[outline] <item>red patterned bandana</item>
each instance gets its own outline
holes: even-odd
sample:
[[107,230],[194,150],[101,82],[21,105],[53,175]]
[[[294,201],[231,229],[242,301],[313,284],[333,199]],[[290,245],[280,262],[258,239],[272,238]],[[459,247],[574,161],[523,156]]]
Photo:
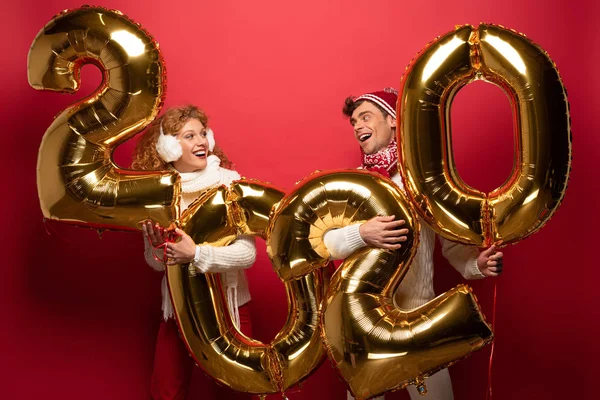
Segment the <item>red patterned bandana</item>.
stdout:
[[363,151],[363,157],[362,168],[379,173],[385,176],[390,177],[396,173],[398,169],[398,150],[396,141],[394,138],[389,145],[385,149],[373,154],[365,154]]

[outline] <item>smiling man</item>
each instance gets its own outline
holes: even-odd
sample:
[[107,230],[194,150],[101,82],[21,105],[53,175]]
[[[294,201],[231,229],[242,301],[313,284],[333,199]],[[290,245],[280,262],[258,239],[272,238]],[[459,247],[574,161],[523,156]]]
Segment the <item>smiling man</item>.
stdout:
[[[383,90],[362,95],[356,98],[348,97],[345,101],[343,112],[350,120],[355,138],[360,146],[363,157],[361,168],[378,172],[388,177],[404,191],[404,186],[398,170],[398,149],[396,139],[396,114],[397,92],[393,89],[387,88]],[[344,259],[357,249],[367,246],[392,250],[398,249],[406,239],[407,229],[403,228],[405,221],[395,220],[394,216],[372,218],[364,224],[357,224],[327,232],[324,237],[325,244],[333,259]],[[435,297],[433,286],[433,256],[435,241],[435,233],[420,219],[421,227],[419,246],[415,257],[407,273],[394,294],[394,300],[400,309],[412,309],[423,305]],[[442,252],[449,262],[465,279],[477,279],[489,276],[498,276],[502,271],[502,253],[495,250],[494,245],[480,253],[476,247],[462,245],[440,238],[442,243]],[[411,399],[415,400],[423,397],[429,400],[453,400],[452,386],[448,370],[444,369],[426,380],[428,392],[425,396],[419,395],[415,387],[408,388]],[[353,398],[348,394],[348,400]]]

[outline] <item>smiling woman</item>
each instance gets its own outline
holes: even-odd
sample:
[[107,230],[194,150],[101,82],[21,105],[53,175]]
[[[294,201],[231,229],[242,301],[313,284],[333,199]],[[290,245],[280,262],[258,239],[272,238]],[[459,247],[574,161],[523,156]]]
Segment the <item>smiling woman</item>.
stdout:
[[[142,170],[160,170],[175,169],[181,172],[192,172],[196,169],[188,171],[181,170],[175,165],[177,162],[183,168],[182,164],[178,162],[180,157],[183,157],[184,133],[203,135],[206,137],[209,153],[205,155],[206,161],[212,154],[220,160],[220,166],[232,170],[234,166],[216,143],[213,132],[208,126],[208,117],[204,111],[193,105],[188,106],[173,108],[164,113],[161,117],[157,118],[144,134],[140,137],[133,155],[132,168]],[[198,166],[197,170],[203,170],[206,166]]]
[[205,169],[207,165],[207,157],[209,142],[207,135],[207,130],[199,120],[193,119],[187,122],[181,130],[175,137],[182,150],[181,157],[173,162],[174,168],[183,173],[199,171]]
[[[182,192],[179,201],[180,211],[184,210],[208,188],[221,185],[228,185],[241,176],[235,171],[221,167],[222,163],[231,169],[232,165],[215,143],[214,136],[208,125],[208,116],[195,105],[169,109],[164,115],[156,120],[140,139],[134,153],[133,168],[144,170],[172,169],[181,176]],[[228,308],[234,324],[245,334],[251,337],[250,312],[249,307],[250,295],[244,269],[253,265],[256,254],[254,238],[242,236],[227,246],[217,247],[206,245],[196,245],[191,237],[180,229],[175,229],[176,241],[170,242],[165,228],[146,220],[143,226],[146,262],[156,271],[165,271],[165,265],[188,264],[199,273],[211,272],[220,274],[226,294]],[[150,392],[154,400],[186,397],[194,363],[178,333],[165,276],[162,283],[162,304],[163,318],[158,335]],[[218,398],[233,398],[234,394],[223,387],[215,389]],[[158,248],[163,248],[167,261],[154,255],[154,251]]]

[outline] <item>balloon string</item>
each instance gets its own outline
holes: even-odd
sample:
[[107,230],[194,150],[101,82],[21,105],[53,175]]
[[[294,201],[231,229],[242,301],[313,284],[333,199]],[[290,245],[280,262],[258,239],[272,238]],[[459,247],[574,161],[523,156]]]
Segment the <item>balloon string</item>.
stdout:
[[51,234],[49,230],[48,231],[47,220],[46,218],[43,218],[43,225],[46,232],[50,237],[51,235]]
[[67,243],[75,245],[76,243],[68,239],[63,236],[49,223],[47,218],[43,218],[43,222],[44,228],[46,232],[49,236],[52,236],[52,234],[49,230],[49,229],[62,240]]
[[[167,252],[167,244],[175,242],[176,235],[174,231],[169,231],[159,226],[160,234],[165,240],[164,242],[154,247],[152,253],[153,258],[157,261],[165,263],[168,261]],[[157,251],[161,251],[162,255],[161,256],[157,255]]]
[[[492,365],[493,361],[494,349],[495,340],[491,343],[491,348],[488,369],[488,390],[486,394],[486,400],[492,400]],[[495,329],[496,316],[497,294],[497,283],[494,283],[493,305],[492,320],[492,325]]]
[[[155,260],[159,262],[166,263],[167,261],[167,243],[166,241],[163,243],[158,245],[153,248],[152,255],[154,259]],[[158,254],[157,252],[162,249],[161,253],[162,252],[161,256],[157,255]]]

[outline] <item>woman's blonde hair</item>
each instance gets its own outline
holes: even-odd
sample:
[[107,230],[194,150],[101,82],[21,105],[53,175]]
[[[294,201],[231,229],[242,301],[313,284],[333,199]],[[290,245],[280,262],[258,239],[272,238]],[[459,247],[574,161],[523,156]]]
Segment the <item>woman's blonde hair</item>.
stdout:
[[[168,169],[169,164],[162,160],[156,149],[156,145],[160,132],[161,123],[164,134],[176,135],[190,119],[196,119],[202,123],[205,128],[208,128],[208,117],[204,111],[193,105],[186,105],[188,106],[177,107],[169,109],[161,116],[153,121],[146,131],[142,134],[137,143],[133,154],[132,169],[141,170],[163,170]],[[210,154],[216,155],[221,161],[221,166],[228,169],[234,169],[234,166],[217,144]]]

